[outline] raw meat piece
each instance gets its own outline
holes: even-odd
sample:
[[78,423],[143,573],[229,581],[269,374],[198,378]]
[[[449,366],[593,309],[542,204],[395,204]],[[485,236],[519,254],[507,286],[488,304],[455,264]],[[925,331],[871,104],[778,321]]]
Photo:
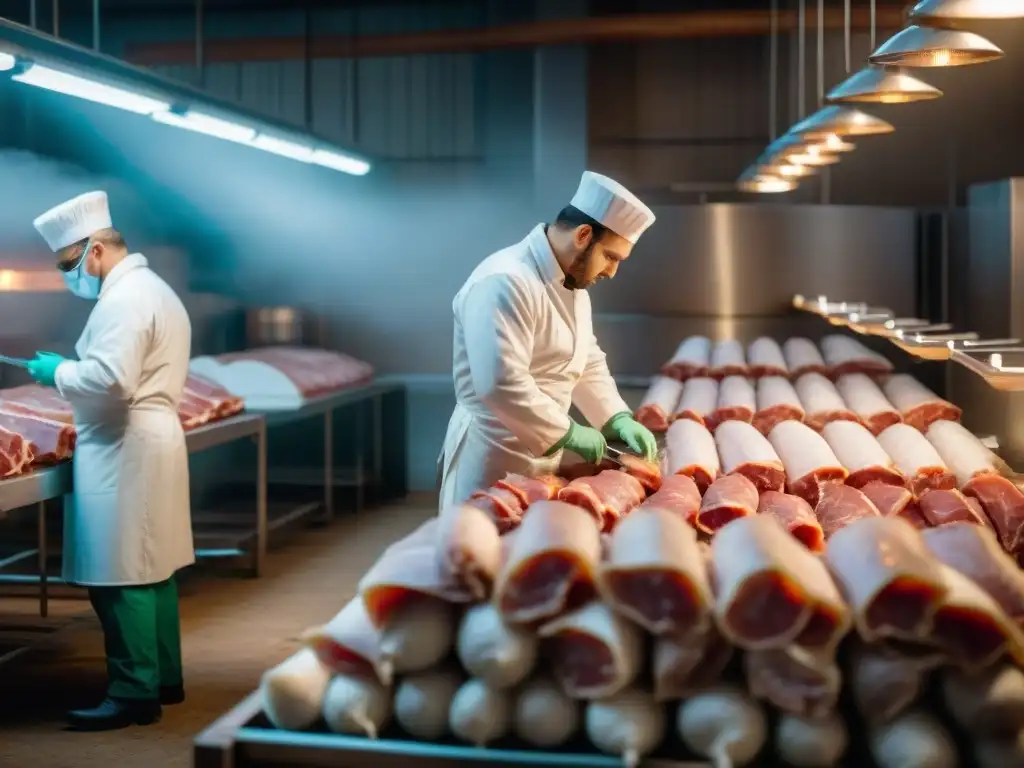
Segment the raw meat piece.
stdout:
[[823,375],[816,373],[807,373],[796,379],[795,388],[806,415],[804,421],[810,427],[819,431],[829,422],[840,420],[859,421],[857,415],[847,407],[834,384]]
[[673,421],[677,419],[690,419],[704,426],[706,418],[717,406],[719,383],[713,379],[706,377],[696,377],[687,380],[683,387],[682,393],[673,415]]
[[6,407],[19,412],[26,412],[38,415],[51,420],[73,425],[73,410],[70,404],[65,400],[53,389],[34,384],[30,384],[17,387],[0,390],[0,399]]
[[579,609],[554,620],[540,627],[538,634],[546,640],[554,676],[565,693],[572,699],[599,699],[613,696],[634,681],[642,669],[644,658],[644,640],[642,632],[631,623],[621,618],[602,602],[593,601]]
[[744,656],[744,665],[748,688],[752,696],[769,702],[784,712],[810,719],[820,719],[834,711],[838,702],[842,679],[832,653],[815,653],[791,644],[788,648],[751,651]]
[[852,655],[850,682],[858,712],[868,723],[877,724],[887,722],[904,712],[921,696],[929,669],[928,665],[922,664],[913,659],[891,653],[886,653],[877,647],[858,645]]
[[671,418],[674,414],[681,395],[683,386],[679,380],[665,376],[656,376],[653,380],[640,406],[634,414],[636,420],[652,431],[657,432],[663,432],[667,430]]
[[857,489],[841,484],[830,484],[825,486],[815,510],[815,514],[821,526],[826,542],[839,530],[864,517],[878,516],[880,513],[867,496]]
[[676,637],[669,635],[656,638],[653,649],[652,668],[655,700],[659,702],[674,701],[688,698],[708,687],[720,682],[723,673],[734,655],[734,648],[720,634],[713,624],[709,624],[705,632],[697,636]]
[[321,349],[279,346],[245,350],[241,352],[220,355],[217,359],[223,364],[252,361],[264,363],[278,370],[291,380],[304,396],[308,398],[364,384],[373,377],[373,368],[369,364],[339,352]]
[[720,469],[720,462],[714,438],[704,426],[693,421],[683,419],[675,422],[670,426],[666,436],[665,447],[665,475],[681,474],[692,478],[703,494],[719,475]]
[[741,376],[728,376],[722,380],[718,390],[718,400],[715,409],[705,417],[705,426],[713,433],[722,422],[729,420],[750,422],[756,410],[756,397],[754,389],[749,380]]
[[712,542],[712,572],[716,595],[715,614],[719,628],[732,643],[746,649],[779,648],[793,642],[810,627],[813,618],[813,641],[826,644],[844,632],[849,620],[848,612],[823,560],[800,544],[771,516],[754,516],[736,520],[720,530]]
[[0,429],[20,435],[27,444],[29,453],[29,463],[36,465],[51,464],[71,457],[76,443],[76,431],[74,427],[64,422],[51,420],[40,415],[27,412],[19,412],[0,399]]
[[641,483],[629,474],[615,470],[605,470],[596,476],[578,479],[571,482],[558,493],[558,500],[583,508],[592,514],[603,530],[611,530],[617,520],[637,507],[646,498],[646,493]]
[[229,391],[215,383],[193,373],[189,373],[185,386],[184,395],[207,402],[214,411],[214,418],[222,419],[236,415],[244,410],[244,402],[242,398],[232,395]]
[[932,555],[946,565],[955,569],[971,579],[989,593],[1011,619],[1024,627],[1024,573],[1001,547],[993,530],[970,524],[952,524],[944,527],[924,531],[922,535],[925,543]]
[[305,632],[302,637],[303,643],[314,651],[322,664],[335,674],[352,675],[377,678],[376,667],[380,659],[381,635],[370,619],[363,602],[358,596],[349,601],[341,611],[325,625]]
[[25,439],[19,434],[0,427],[0,477],[9,477],[19,474],[29,467],[32,457],[31,443]]
[[783,353],[789,372],[790,377],[795,379],[809,372],[825,374],[828,370],[824,360],[816,345],[810,339],[799,337],[788,338],[783,345]]
[[436,550],[438,557],[438,565],[443,575],[450,578],[465,588],[479,601],[490,596],[492,586],[500,568],[501,554],[501,541],[498,528],[484,512],[467,504],[448,507],[441,511],[437,528]]
[[991,450],[984,446],[976,436],[956,421],[939,420],[933,422],[927,429],[926,436],[943,461],[956,476],[957,484],[962,487],[978,474],[998,473],[999,459]]
[[595,578],[601,559],[601,544],[599,530],[592,515],[579,507],[557,501],[543,501],[534,503],[513,538],[495,586],[494,598],[505,620],[514,624],[528,624],[554,618],[594,593]]
[[727,524],[739,518],[756,515],[758,503],[758,492],[756,486],[742,474],[720,476],[708,489],[704,495],[695,523],[698,530],[708,534],[713,534]]
[[961,409],[938,396],[909,374],[894,374],[882,385],[886,396],[900,413],[905,423],[923,432],[933,423],[938,420],[959,421],[962,414]]
[[859,490],[869,499],[884,517],[900,517],[909,522],[916,528],[921,529],[928,527],[928,523],[921,513],[918,505],[908,489],[880,483],[870,483]]
[[687,475],[669,475],[663,482],[659,491],[651,495],[640,505],[640,509],[658,508],[671,513],[693,525],[701,503],[701,495],[696,483]]
[[680,344],[672,358],[663,366],[662,371],[665,375],[684,381],[692,377],[707,375],[708,368],[710,363],[711,343],[706,337],[698,336],[693,336],[687,338]]
[[932,490],[924,493],[918,501],[918,505],[922,515],[931,528],[959,522],[963,522],[981,525],[988,525],[983,512],[979,512],[969,504],[967,499],[958,490]]
[[521,520],[524,512],[523,505],[518,494],[509,489],[498,487],[493,487],[488,489],[474,492],[469,499],[469,504],[485,512],[497,526],[500,532],[505,532],[517,526]]
[[716,342],[711,350],[708,376],[720,380],[730,376],[747,376],[747,365],[745,360],[743,348],[739,341],[730,339]]
[[616,611],[655,635],[672,634],[682,636],[705,631],[710,618],[710,609],[713,599],[704,561],[698,546],[696,533],[684,517],[662,508],[645,504],[619,523],[611,537],[609,554],[601,565],[599,585],[606,602]]
[[956,488],[956,478],[942,460],[938,453],[921,432],[907,424],[895,424],[878,435],[878,441],[884,450],[892,459],[896,466],[908,480],[908,486],[918,499],[926,490],[947,490]]
[[639,482],[647,492],[656,492],[662,485],[662,473],[659,466],[640,457],[629,454],[625,454],[619,457],[620,465],[613,462],[608,462],[608,469],[617,469],[625,472]]
[[216,408],[211,401],[191,395],[184,391],[178,405],[178,416],[184,430],[191,430],[210,422],[216,418]]
[[897,409],[891,404],[877,384],[868,375],[861,373],[853,373],[839,376],[836,383],[836,388],[847,406],[865,425],[876,436],[892,424],[901,423],[902,417]]
[[537,501],[551,500],[557,497],[558,491],[565,486],[566,482],[557,476],[549,475],[531,478],[513,473],[508,473],[506,477],[496,482],[495,487],[507,490],[516,495],[523,509],[527,509],[529,505]]
[[855,624],[861,637],[868,642],[888,637],[919,639],[927,636],[935,613],[946,596],[948,588],[935,559],[931,557],[918,531],[901,520],[889,517],[869,516],[856,521],[836,532],[829,542],[825,558],[852,609]]
[[714,434],[723,473],[742,475],[752,482],[759,492],[783,489],[786,477],[785,470],[775,450],[766,438],[752,426],[741,421],[725,421]]
[[948,590],[935,615],[929,640],[943,648],[956,665],[969,670],[979,670],[991,665],[1005,654],[1017,662],[1024,660],[1024,631],[1006,615],[995,600],[980,586],[963,574],[951,567],[941,563],[939,567]]
[[786,471],[788,492],[803,498],[813,507],[817,505],[823,485],[830,482],[845,482],[847,472],[822,436],[806,425],[795,421],[786,421],[777,425],[768,436],[769,441],[782,461]]
[[766,376],[757,382],[756,399],[757,410],[752,420],[753,426],[766,435],[779,423],[789,420],[804,421],[805,413],[795,389],[788,379],[776,376]]
[[822,552],[825,546],[824,533],[810,505],[800,497],[775,491],[768,491],[761,494],[757,511],[758,515],[767,515],[773,517],[800,542],[813,552]]
[[845,483],[857,489],[875,482],[902,487],[906,487],[906,479],[895,466],[893,461],[866,427],[851,421],[836,421],[825,425],[822,434],[840,462],[849,473]]
[[747,355],[750,375],[757,378],[769,376],[776,376],[785,377],[789,375],[789,370],[786,364],[782,350],[776,341],[768,337],[760,337],[750,344]]
[[848,336],[833,334],[824,337],[821,342],[822,354],[833,378],[849,373],[880,374],[890,373],[893,369],[892,363],[882,355],[870,349],[856,339]]
[[1013,483],[1004,477],[992,474],[978,474],[960,489],[967,496],[976,498],[980,503],[986,515],[999,537],[1004,548],[1012,554],[1018,554],[1024,551],[1024,493]]

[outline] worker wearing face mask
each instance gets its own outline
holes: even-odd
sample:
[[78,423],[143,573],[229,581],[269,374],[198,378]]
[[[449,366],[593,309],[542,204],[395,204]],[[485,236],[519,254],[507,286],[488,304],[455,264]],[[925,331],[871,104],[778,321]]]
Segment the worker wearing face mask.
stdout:
[[77,361],[41,351],[29,365],[29,372],[38,383],[54,387],[73,407],[77,438],[73,461],[74,492],[65,500],[63,576],[67,582],[86,587],[104,633],[109,686],[106,699],[95,708],[69,712],[70,725],[79,729],[102,730],[156,722],[164,705],[184,700],[176,571],[194,562],[186,444],[177,411],[189,367],[191,330],[187,311],[173,290],[149,268],[143,254],[129,253],[121,235],[113,228],[105,192],[92,192],[63,203],[38,217],[33,224],[57,256],[57,265],[73,295],[96,302],[75,348]]
[[[636,453],[653,460],[657,451],[654,435],[636,421],[619,394],[592,329],[590,298],[586,290],[602,279],[614,277],[620,265],[627,260],[639,236],[656,220],[652,211],[620,184],[602,175],[586,171],[571,202],[550,225],[538,224],[523,241],[489,256],[474,271],[453,300],[455,323],[453,365],[457,404],[450,421],[439,463],[442,507],[467,500],[474,491],[487,488],[510,472],[534,477],[557,471],[563,449],[570,451],[595,464],[604,457],[607,439],[621,439]],[[570,404],[575,404],[589,425],[574,422],[569,415]]]

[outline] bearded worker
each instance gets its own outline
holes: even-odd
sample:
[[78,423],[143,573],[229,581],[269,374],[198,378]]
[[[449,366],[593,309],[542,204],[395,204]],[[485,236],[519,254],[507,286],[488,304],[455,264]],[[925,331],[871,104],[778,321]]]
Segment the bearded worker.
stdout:
[[[654,434],[633,419],[610,374],[605,355],[594,336],[588,288],[615,275],[641,235],[656,219],[651,209],[613,179],[585,171],[576,194],[551,225],[538,224],[523,241],[490,255],[475,269],[453,300],[454,322],[453,372],[457,404],[449,423],[439,463],[442,507],[467,500],[474,491],[487,488],[510,472],[533,477],[557,472],[564,449],[596,464],[605,455],[607,439],[620,439],[639,455],[653,461],[657,450]],[[568,413],[574,403],[590,425],[573,422]]]

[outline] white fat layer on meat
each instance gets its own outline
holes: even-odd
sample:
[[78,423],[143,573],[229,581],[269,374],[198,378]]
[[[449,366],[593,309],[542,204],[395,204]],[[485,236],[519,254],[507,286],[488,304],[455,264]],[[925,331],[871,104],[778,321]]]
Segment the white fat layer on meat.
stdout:
[[[862,638],[869,641],[893,632],[885,627],[876,629],[868,626],[866,613],[875,597],[895,580],[902,577],[933,588],[939,596],[934,607],[937,609],[948,589],[936,559],[932,557],[918,531],[900,518],[862,517],[832,534],[825,556],[829,568],[839,583],[853,613],[854,621]],[[926,616],[924,622],[930,626],[931,616]],[[910,632],[915,638],[919,633]]]
[[991,737],[995,739],[1011,738],[1017,734],[1024,719],[1024,671],[1011,664],[995,665],[979,673],[971,673],[951,668],[943,671],[943,693],[947,707],[960,727],[975,738]]
[[263,674],[260,685],[260,698],[263,711],[275,727],[286,730],[304,730],[312,726],[321,716],[325,693],[332,676],[331,671],[321,663],[312,650],[303,649]]
[[877,439],[882,448],[892,459],[898,469],[909,478],[914,478],[921,470],[935,468],[949,470],[937,451],[924,435],[915,428],[905,424],[893,424],[878,435]]
[[843,411],[848,410],[846,404],[833,383],[821,374],[812,372],[803,374],[796,381],[795,388],[802,405],[808,415],[834,411]]
[[463,681],[462,675],[454,669],[444,667],[403,678],[395,692],[393,707],[395,720],[405,731],[416,739],[434,741],[448,734],[448,707]]
[[701,336],[691,336],[682,341],[670,360],[668,365],[686,363],[701,367],[709,366],[712,344],[708,338]]
[[665,415],[671,415],[681,395],[683,384],[675,379],[663,376],[655,376],[640,406],[658,406]]
[[845,724],[839,715],[832,713],[822,719],[811,720],[790,715],[783,715],[777,723],[775,743],[777,747],[779,757],[788,765],[798,768],[827,768],[838,764],[846,751],[849,743],[849,735]]
[[851,373],[840,376],[836,383],[837,390],[849,409],[861,418],[866,419],[885,413],[899,413],[875,382],[868,375],[861,373]]
[[756,410],[756,398],[754,387],[746,377],[740,376],[728,376],[722,382],[718,392],[717,408],[724,408],[741,407],[749,409],[752,415]]
[[363,600],[358,596],[351,599],[336,616],[323,626],[310,630],[303,634],[302,639],[308,646],[315,648],[322,642],[326,641],[342,647],[347,651],[363,660],[366,664],[375,668],[380,660],[380,646],[381,638],[379,630],[373,625],[367,613]]
[[524,681],[534,669],[538,655],[538,640],[531,632],[508,625],[501,617],[496,607],[491,603],[481,603],[469,609],[463,617],[459,629],[456,644],[456,654],[461,664],[470,674],[499,689],[510,688]]
[[666,434],[667,474],[675,474],[689,467],[702,467],[713,480],[720,473],[720,461],[714,438],[702,424],[686,419],[673,422]]
[[710,366],[712,370],[722,368],[728,366],[737,366],[746,367],[746,362],[743,347],[739,341],[732,339],[717,342],[712,348],[710,359]]
[[323,706],[323,716],[328,729],[334,733],[364,736],[371,739],[376,739],[392,715],[391,707],[392,703],[390,691],[377,680],[338,675],[331,680],[324,695]]
[[697,377],[688,380],[683,386],[682,393],[674,410],[674,414],[688,412],[703,418],[712,412],[717,405],[719,385],[714,379],[707,377]]
[[621,757],[624,768],[638,768],[646,755],[658,747],[664,739],[667,724],[664,708],[656,702],[650,692],[637,689],[628,689],[613,697],[589,703],[585,714],[585,730],[591,742],[602,752]]
[[544,749],[560,746],[571,739],[580,729],[580,705],[565,695],[552,680],[546,677],[539,677],[528,682],[518,691],[514,716],[514,729],[517,736],[528,744]]
[[785,421],[775,426],[767,438],[785,467],[787,480],[792,483],[819,469],[828,468],[842,468],[841,464],[829,445],[823,437],[812,429],[797,421]]
[[1006,652],[1012,658],[1019,660],[1024,659],[1024,631],[1014,622],[1009,619],[994,598],[981,587],[969,578],[955,569],[940,562],[938,566],[944,582],[948,590],[942,603],[942,610],[964,611],[976,615],[983,615],[998,626],[1005,640],[1005,644],[987,657],[972,659],[953,658],[966,668],[981,669],[991,665]]
[[461,686],[451,701],[449,709],[449,727],[455,736],[477,747],[482,747],[505,736],[511,728],[512,720],[512,703],[509,692],[496,689],[477,679],[470,679]]
[[782,469],[784,465],[769,441],[752,425],[738,421],[727,421],[718,426],[714,436],[722,467],[723,473],[730,474],[739,467],[750,464],[768,465]]
[[945,401],[909,374],[893,374],[883,385],[883,389],[886,396],[901,413],[905,413],[919,406],[929,403],[944,403]]
[[850,363],[868,363],[888,369],[892,368],[891,362],[882,355],[870,349],[854,338],[848,336],[832,334],[824,337],[821,342],[822,353],[825,361],[830,367],[834,367]]
[[713,765],[735,768],[751,765],[768,741],[768,721],[761,706],[738,689],[723,685],[698,694],[681,704],[677,712],[676,727],[678,735],[689,748],[701,756],[709,758]]
[[802,404],[795,389],[788,379],[780,376],[767,376],[758,380],[756,392],[756,403],[758,411],[763,411],[776,406],[790,406],[802,409]]
[[843,467],[851,473],[874,467],[893,468],[894,462],[870,431],[858,423],[850,421],[835,421],[823,426],[823,436]]
[[936,450],[939,456],[955,475],[959,486],[962,487],[977,474],[996,471],[996,458],[992,451],[984,446],[977,437],[959,423],[941,419],[931,424],[926,433],[927,440]]
[[789,371],[781,348],[775,340],[769,337],[760,337],[750,344],[747,355],[750,366],[758,366],[770,369],[776,369],[782,372]]
[[921,695],[926,677],[932,667],[906,655],[889,653],[873,646],[859,646],[853,656],[849,668],[848,682],[851,686],[857,711],[868,723],[882,723],[892,720],[910,707]]
[[919,712],[911,712],[880,728],[871,735],[869,743],[872,755],[880,768],[956,768],[958,761],[957,751],[951,736],[932,716]]
[[786,340],[783,345],[783,354],[788,368],[791,374],[810,368],[825,367],[825,361],[817,347],[810,339],[799,337],[793,337]]

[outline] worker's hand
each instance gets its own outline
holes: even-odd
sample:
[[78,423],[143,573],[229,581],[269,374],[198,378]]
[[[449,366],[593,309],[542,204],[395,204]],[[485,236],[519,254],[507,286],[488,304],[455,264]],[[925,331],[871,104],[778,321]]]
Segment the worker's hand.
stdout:
[[634,419],[630,413],[620,413],[610,419],[603,429],[604,434],[612,438],[618,438],[627,444],[631,450],[642,456],[648,461],[655,461],[657,454],[657,443],[653,433]]
[[45,386],[55,386],[55,375],[57,367],[66,359],[62,356],[51,352],[36,352],[35,358],[28,363],[28,372],[35,381]]
[[568,437],[563,446],[564,449],[574,452],[590,464],[597,464],[602,460],[605,454],[607,444],[605,438],[600,431],[591,427],[579,425],[573,422],[570,426]]

